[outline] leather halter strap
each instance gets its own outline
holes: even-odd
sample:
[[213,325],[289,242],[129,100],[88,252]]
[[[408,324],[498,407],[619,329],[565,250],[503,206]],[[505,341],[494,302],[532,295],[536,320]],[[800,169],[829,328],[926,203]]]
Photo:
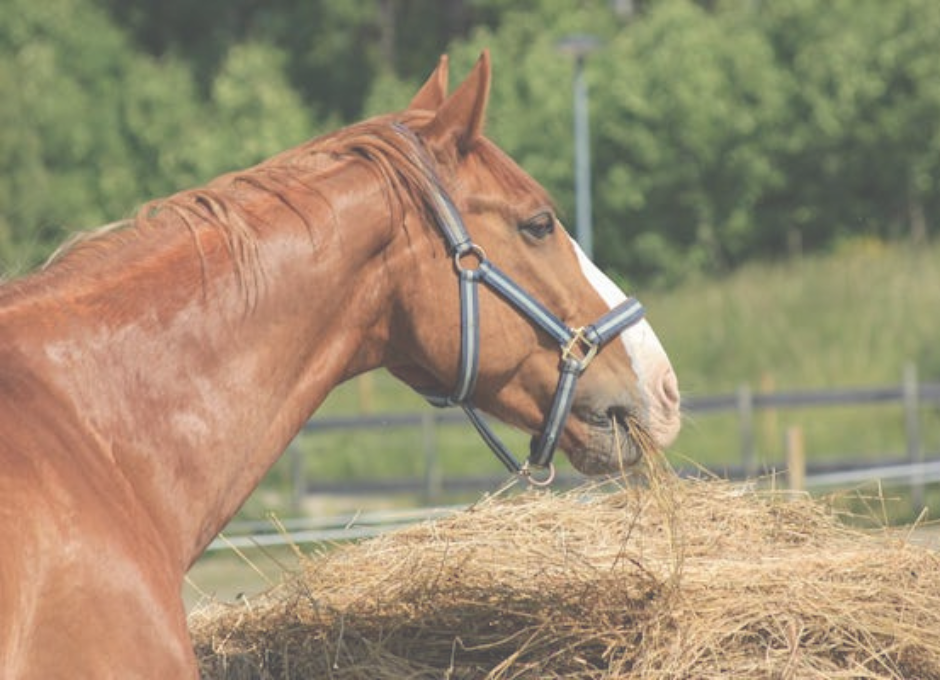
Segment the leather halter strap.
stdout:
[[[644,315],[644,307],[634,298],[628,298],[590,325],[573,330],[488,259],[482,248],[473,243],[453,202],[443,189],[439,188],[431,198],[438,227],[443,235],[453,256],[459,284],[461,316],[461,342],[459,367],[456,385],[449,395],[423,394],[431,404],[441,407],[460,405],[483,439],[511,472],[529,476],[532,468],[550,468],[557,443],[572,406],[577,381],[602,347],[624,330],[640,321]],[[561,368],[553,402],[540,434],[532,440],[529,456],[522,465],[499,438],[471,401],[479,367],[479,302],[478,287],[481,283],[487,285],[515,307],[521,314],[556,340],[561,348]],[[466,266],[466,261],[472,258],[477,261],[474,267]]]
[[[460,406],[488,446],[511,472],[527,477],[534,484],[549,484],[555,475],[552,460],[560,435],[571,409],[578,380],[601,348],[627,328],[639,322],[644,317],[644,307],[633,297],[628,298],[588,326],[572,329],[488,259],[483,249],[473,242],[455,205],[435,175],[426,159],[422,159],[435,187],[428,197],[436,223],[446,242],[458,276],[460,303],[461,346],[456,384],[450,394],[421,393],[433,405],[439,407]],[[561,355],[560,373],[552,405],[539,435],[533,437],[526,463],[521,463],[499,438],[472,401],[479,368],[479,284],[487,285],[506,300],[522,315],[549,335],[559,344]],[[397,122],[394,129],[420,147],[420,143],[412,131]],[[532,468],[549,468],[548,479],[535,481],[531,475]],[[471,259],[476,261],[475,266],[470,266]]]

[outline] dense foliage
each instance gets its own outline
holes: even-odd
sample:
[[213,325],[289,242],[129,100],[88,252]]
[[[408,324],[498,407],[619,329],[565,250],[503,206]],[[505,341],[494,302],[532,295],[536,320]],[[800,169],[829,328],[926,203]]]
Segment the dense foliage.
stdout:
[[368,114],[403,106],[444,50],[452,54],[455,77],[461,77],[484,45],[492,50],[494,73],[490,133],[553,193],[569,222],[573,220],[572,60],[557,50],[558,39],[570,33],[594,33],[603,46],[585,60],[590,92],[597,260],[607,268],[647,281],[673,281],[688,272],[724,270],[750,258],[829,247],[850,235],[921,240],[940,229],[940,4],[932,0],[522,0],[274,0],[140,0],[5,0],[0,45],[0,274],[20,271],[40,260],[67,232],[124,217],[145,199],[193,185]]

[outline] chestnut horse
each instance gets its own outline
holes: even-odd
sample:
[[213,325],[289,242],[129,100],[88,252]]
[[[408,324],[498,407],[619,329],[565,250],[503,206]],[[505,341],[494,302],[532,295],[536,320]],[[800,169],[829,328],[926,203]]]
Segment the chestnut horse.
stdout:
[[[380,366],[429,396],[462,392],[453,399],[549,440],[555,438],[573,464],[587,473],[607,473],[632,462],[648,447],[667,447],[679,430],[679,396],[672,367],[637,303],[629,300],[587,260],[556,219],[548,195],[482,133],[490,81],[489,58],[485,52],[461,87],[447,95],[447,64],[444,58],[405,112],[375,118],[287,151],[249,169],[143,206],[135,219],[81,236],[38,271],[0,287],[0,676],[7,680],[28,678],[195,678],[197,673],[180,593],[185,573],[336,384]],[[544,442],[536,464],[547,464],[555,442]],[[578,381],[559,379],[559,364],[571,365]]]

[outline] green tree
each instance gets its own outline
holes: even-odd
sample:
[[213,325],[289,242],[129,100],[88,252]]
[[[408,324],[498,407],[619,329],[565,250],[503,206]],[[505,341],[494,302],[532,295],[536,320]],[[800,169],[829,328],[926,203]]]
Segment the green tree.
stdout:
[[489,134],[555,195],[563,217],[573,216],[572,61],[557,51],[558,39],[577,31],[597,35],[604,45],[586,59],[591,105],[596,254],[603,266],[639,278],[671,281],[687,272],[723,270],[752,257],[775,256],[793,243],[807,250],[825,248],[855,234],[926,237],[937,230],[940,210],[940,80],[934,76],[940,56],[940,5],[933,0],[678,0],[521,0],[277,0],[261,3],[244,0],[146,0],[129,4],[117,0],[6,0],[0,47],[0,266],[21,268],[39,259],[67,231],[127,215],[142,200],[205,181],[222,171],[247,165],[323,130],[404,105],[443,52],[451,53],[454,80],[464,75],[483,47],[489,47],[495,64]]
[[337,119],[327,119],[312,123],[298,92],[291,88],[284,67],[287,55],[270,45],[259,43],[244,43],[235,46],[230,50],[220,71],[213,81],[209,109],[218,132],[210,138],[216,148],[206,150],[205,156],[222,160],[236,168],[256,163],[277,152],[339,125]]
[[309,137],[314,130],[305,108],[286,80],[283,54],[272,46],[251,44],[236,45],[227,53],[206,97],[202,97],[190,70],[182,61],[169,57],[158,59],[140,53],[92,0],[49,0],[43,3],[9,0],[14,6],[0,29],[0,171],[0,265],[7,271],[21,270],[41,259],[70,230],[89,227],[130,214],[141,201],[206,181],[218,173],[250,164]]
[[861,233],[886,237],[910,229],[922,236],[937,225],[940,137],[940,82],[935,75],[940,49],[936,36],[940,30],[940,6],[929,0],[908,0],[886,3],[875,0],[792,0],[786,3],[767,3],[760,14],[761,25],[775,49],[777,60],[793,83],[786,106],[789,141],[778,162],[789,180],[781,191],[769,197],[761,218],[772,224],[788,223],[802,234],[805,245],[811,248],[825,245],[842,236]]
[[172,55],[187,61],[204,92],[208,92],[232,45],[246,43],[275,45],[288,56],[284,65],[292,87],[319,118],[336,118],[348,122],[360,118],[364,100],[375,78],[386,71],[410,77],[427,68],[444,51],[452,38],[466,33],[472,25],[494,21],[498,13],[491,6],[493,1],[445,0],[276,0],[264,3],[251,0],[139,0],[132,3],[121,0],[99,0],[134,36],[141,49],[157,57]]
[[642,20],[619,33],[593,68],[597,74],[595,144],[598,171],[597,209],[601,264],[647,277],[657,274],[674,277],[686,270],[713,269],[741,260],[758,245],[753,220],[755,208],[768,191],[786,182],[773,160],[780,138],[781,116],[788,92],[769,45],[745,10],[708,13],[693,3],[679,0],[656,3]]
[[[556,200],[562,217],[573,228],[574,203],[573,188],[572,89],[573,61],[558,49],[559,40],[570,33],[591,33],[608,39],[617,29],[616,18],[605,0],[596,0],[574,4],[564,0],[529,0],[523,3],[504,0],[490,0],[481,4],[498,19],[475,26],[467,36],[451,43],[449,50],[452,87],[467,73],[485,47],[492,55],[493,77],[486,132],[523,167],[546,187]],[[369,113],[402,107],[434,65],[436,59],[405,79],[389,72],[378,79],[367,106]]]
[[0,92],[0,165],[0,259],[20,267],[33,261],[48,248],[48,242],[61,236],[63,225],[74,226],[102,221],[103,209],[114,208],[121,194],[128,198],[133,178],[99,173],[94,170],[128,164],[126,149],[117,142],[118,112],[113,104],[125,75],[124,63],[116,57],[128,47],[119,34],[111,28],[105,15],[80,0],[53,0],[39,4],[23,0],[7,0],[6,17],[0,25]]

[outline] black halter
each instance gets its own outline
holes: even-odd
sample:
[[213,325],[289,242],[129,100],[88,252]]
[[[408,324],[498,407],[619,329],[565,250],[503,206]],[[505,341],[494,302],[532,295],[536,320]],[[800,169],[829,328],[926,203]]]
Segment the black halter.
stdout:
[[[432,198],[439,227],[453,256],[459,282],[461,313],[461,349],[457,383],[450,396],[424,394],[431,404],[441,407],[458,405],[462,407],[484,440],[511,472],[530,477],[531,468],[548,468],[552,471],[545,483],[550,482],[553,475],[552,459],[560,433],[571,409],[577,381],[601,348],[624,330],[640,321],[644,315],[643,306],[634,298],[628,298],[591,325],[575,329],[569,327],[517,284],[490,261],[481,247],[473,243],[452,200],[441,188]],[[559,342],[561,353],[560,374],[552,406],[539,435],[533,439],[527,461],[522,465],[497,436],[471,401],[479,365],[479,308],[478,283],[486,284],[513,305],[516,309]],[[477,262],[475,269],[464,265],[469,258],[475,258]]]
[[[552,460],[559,436],[571,409],[577,381],[601,348],[627,328],[639,322],[644,317],[644,307],[634,298],[628,298],[590,325],[572,329],[517,284],[488,259],[483,249],[472,241],[455,205],[438,181],[437,188],[429,197],[437,225],[445,239],[458,276],[461,312],[461,336],[460,359],[456,386],[449,395],[423,393],[424,397],[436,407],[461,406],[486,443],[511,472],[527,477],[531,482],[531,468],[549,468],[549,476],[541,484],[549,484],[554,476]],[[523,315],[555,339],[560,346],[561,356],[560,374],[552,406],[539,435],[532,439],[529,456],[524,464],[520,463],[498,437],[471,401],[479,367],[479,283],[486,284],[510,303]],[[413,134],[403,126],[395,125],[398,131],[414,140]],[[469,259],[476,259],[476,267],[465,266]]]

